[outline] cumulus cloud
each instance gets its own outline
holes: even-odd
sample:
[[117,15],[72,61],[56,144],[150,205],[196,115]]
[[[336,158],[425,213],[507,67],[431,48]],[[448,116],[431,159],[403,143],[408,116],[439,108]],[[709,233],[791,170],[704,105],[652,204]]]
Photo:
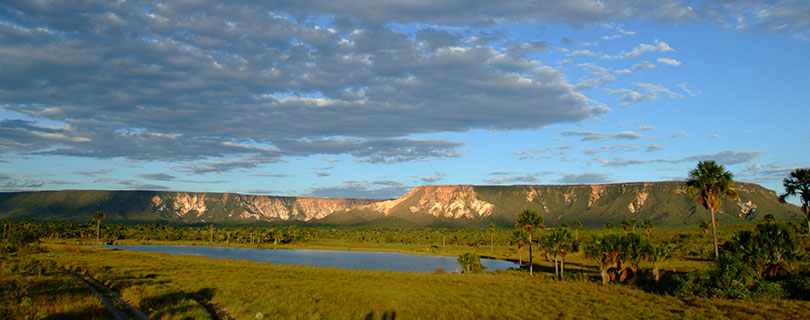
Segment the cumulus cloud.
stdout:
[[[13,35],[5,23],[0,60],[14,62],[0,70],[0,104],[6,112],[22,114],[33,121],[4,119],[0,125],[0,152],[66,155],[82,157],[189,162],[201,173],[240,168],[254,168],[256,163],[271,163],[297,156],[350,154],[365,162],[415,161],[456,156],[460,143],[410,140],[408,135],[488,129],[503,130],[539,128],[554,124],[581,121],[608,111],[579,93],[560,71],[525,56],[549,48],[543,41],[513,43],[503,48],[480,42],[481,36],[423,25],[413,36],[389,26],[388,22],[411,23],[468,24],[472,21],[541,20],[547,18],[562,22],[588,21],[632,13],[633,8],[609,9],[594,1],[588,5],[546,4],[541,11],[519,4],[470,4],[430,3],[419,9],[404,10],[403,3],[382,2],[373,6],[351,0],[336,7],[332,2],[278,3],[273,4],[188,2],[159,4],[135,1],[88,5],[7,3],[1,18],[15,23]],[[326,26],[315,17],[332,17],[334,22]],[[40,120],[62,125],[54,128],[40,124]],[[231,159],[248,157],[252,161],[235,161]]]
[[635,71],[649,69],[655,68],[655,65],[647,61],[643,61],[643,62],[632,66],[632,67],[626,69],[616,70],[613,72],[620,75],[628,75],[634,73]]
[[665,64],[671,66],[680,66],[681,64],[681,62],[675,59],[669,58],[658,58],[657,61],[660,64]]
[[601,59],[634,59],[639,57],[645,53],[650,52],[658,53],[675,51],[667,43],[659,40],[655,40],[654,44],[641,44],[634,48],[628,52],[623,52],[617,55],[603,55]]
[[683,98],[683,95],[678,94],[659,84],[652,84],[648,83],[634,82],[634,90],[624,88],[618,89],[605,89],[609,94],[618,95],[620,100],[636,102],[643,101],[652,101],[656,100],[663,95],[674,99]]

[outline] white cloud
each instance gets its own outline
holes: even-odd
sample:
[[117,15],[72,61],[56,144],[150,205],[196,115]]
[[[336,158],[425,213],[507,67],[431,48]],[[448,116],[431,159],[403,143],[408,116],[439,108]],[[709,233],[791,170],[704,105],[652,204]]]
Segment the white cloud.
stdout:
[[656,40],[654,44],[641,44],[636,47],[629,52],[623,52],[618,55],[603,55],[602,58],[605,59],[634,59],[639,57],[643,54],[649,52],[653,52],[658,53],[675,51],[667,43],[659,40]]
[[433,176],[427,176],[420,178],[421,181],[428,184],[437,182],[443,180],[446,175],[446,174],[439,172],[435,172]]
[[604,89],[610,94],[615,95],[619,95],[619,99],[626,101],[631,101],[635,102],[644,101],[652,101],[657,100],[660,96],[665,95],[670,98],[683,98],[683,96],[674,92],[667,88],[659,84],[652,84],[648,83],[634,82],[634,90],[624,88],[618,89]]
[[596,53],[586,49],[582,50],[577,50],[573,51],[568,54],[570,56],[595,56],[598,54]]
[[645,137],[641,134],[633,131],[624,131],[616,133],[609,133],[596,131],[586,130],[566,130],[559,133],[564,136],[581,136],[580,141],[589,141],[609,139],[638,139]]
[[660,64],[665,64],[671,66],[680,66],[681,64],[681,62],[677,60],[670,58],[658,58],[657,61]]
[[597,173],[583,173],[581,174],[565,174],[555,180],[555,182],[565,184],[601,184],[608,183],[612,182],[612,181],[607,174]]

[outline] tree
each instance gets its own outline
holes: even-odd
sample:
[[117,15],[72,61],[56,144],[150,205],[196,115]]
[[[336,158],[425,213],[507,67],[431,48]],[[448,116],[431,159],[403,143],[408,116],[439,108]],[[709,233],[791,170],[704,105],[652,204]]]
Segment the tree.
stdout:
[[626,235],[628,230],[627,229],[627,228],[632,226],[633,224],[630,220],[624,219],[620,221],[620,225],[622,228],[623,233]]
[[609,221],[605,223],[604,227],[605,227],[611,234],[614,228],[615,228],[615,224],[613,222]]
[[635,230],[638,225],[638,221],[635,219],[631,219],[630,222],[632,229],[633,232],[635,232]]
[[717,231],[715,213],[720,207],[720,197],[724,196],[731,200],[737,199],[737,193],[733,186],[733,175],[722,166],[713,161],[700,161],[695,169],[690,171],[688,180],[686,182],[686,194],[696,199],[702,204],[705,209],[709,209],[711,213],[711,223],[713,234],[715,254],[715,259],[719,258]]
[[746,230],[740,231],[729,241],[724,244],[722,249],[748,266],[760,277],[775,277],[789,273],[794,270],[793,265],[799,258],[800,254],[799,247],[791,230],[783,224],[771,222],[765,222],[757,225],[754,231]]
[[617,262],[617,268],[620,273],[619,282],[624,282],[631,274],[634,276],[638,275],[639,267],[640,263],[648,256],[650,249],[649,242],[633,232],[622,237],[619,245],[620,256]]
[[575,240],[578,240],[578,230],[582,227],[582,223],[577,219],[575,219],[572,223],[572,227],[574,228],[575,232],[574,237],[575,235]]
[[542,245],[544,251],[551,254],[554,258],[555,268],[555,276],[559,278],[564,278],[564,263],[568,253],[578,251],[578,246],[571,233],[571,229],[567,228],[559,228],[552,231],[549,234],[545,235],[541,241]]
[[494,238],[496,230],[494,223],[490,223],[490,225],[487,229],[487,232],[490,233],[491,239],[491,254],[494,254]]
[[210,237],[210,244],[213,244],[214,226],[213,224],[212,224],[209,225]]
[[644,229],[647,234],[647,238],[650,239],[652,230],[653,229],[655,228],[655,224],[650,220],[648,219],[646,219],[642,221],[641,225]]
[[808,228],[808,245],[810,245],[810,168],[799,168],[794,170],[790,173],[790,177],[784,179],[783,184],[785,188],[785,193],[779,196],[780,201],[785,202],[786,198],[790,196],[798,196],[801,204],[801,208],[805,216]]
[[602,236],[596,235],[589,239],[585,246],[585,255],[586,257],[595,261],[599,267],[602,283],[606,284],[610,281],[610,277],[608,273],[610,266],[611,266],[618,262],[620,253],[620,239],[618,235],[610,234]]
[[464,273],[478,272],[485,269],[485,267],[481,265],[479,256],[473,253],[468,252],[463,254],[458,257],[457,262],[461,265],[463,274]]
[[96,211],[92,217],[92,220],[95,220],[97,223],[97,244],[100,244],[100,223],[106,216],[104,212],[100,211]]
[[529,234],[523,229],[517,229],[513,231],[511,242],[512,244],[517,245],[519,253],[519,265],[523,266],[522,265],[522,255],[525,249],[525,248],[529,241]]
[[664,262],[670,258],[674,247],[668,244],[665,244],[661,246],[651,246],[649,251],[648,260],[653,263],[653,267],[652,271],[654,279],[657,283],[659,281],[662,274],[660,270],[663,266]]
[[529,253],[530,275],[533,275],[533,266],[532,243],[532,233],[534,229],[543,225],[543,219],[537,212],[532,210],[527,209],[522,212],[518,215],[516,222],[516,228],[523,229],[528,233],[529,237]]

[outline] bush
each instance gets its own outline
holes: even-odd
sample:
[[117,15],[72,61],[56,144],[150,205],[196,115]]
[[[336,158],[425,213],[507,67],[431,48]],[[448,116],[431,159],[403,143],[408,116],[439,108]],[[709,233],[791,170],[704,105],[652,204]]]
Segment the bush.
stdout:
[[753,287],[751,291],[752,295],[755,299],[781,299],[785,297],[786,293],[782,286],[778,282],[765,281],[761,281]]

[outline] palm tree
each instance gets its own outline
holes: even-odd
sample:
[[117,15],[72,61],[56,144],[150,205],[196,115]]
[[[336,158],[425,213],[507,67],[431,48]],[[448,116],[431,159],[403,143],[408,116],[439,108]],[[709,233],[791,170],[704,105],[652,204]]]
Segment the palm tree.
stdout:
[[519,253],[519,265],[523,266],[522,265],[522,256],[526,246],[529,241],[529,234],[523,229],[515,229],[512,235],[511,244],[517,245]]
[[106,216],[104,212],[100,211],[96,211],[92,217],[92,220],[95,220],[97,223],[97,244],[100,244],[99,240],[100,238],[100,223]]
[[613,222],[609,221],[605,223],[604,227],[611,233],[613,232],[611,231],[615,228],[615,224]]
[[564,278],[564,262],[569,252],[576,252],[578,247],[576,242],[573,238],[569,228],[557,228],[542,238],[542,243],[545,251],[554,257],[555,269],[555,276],[559,278]]
[[648,256],[648,260],[653,263],[653,267],[652,271],[654,279],[657,283],[659,281],[662,274],[660,270],[663,266],[663,263],[670,258],[673,250],[673,246],[666,244],[662,246],[651,246],[650,251]]
[[585,256],[595,261],[599,267],[603,284],[607,284],[610,279],[608,272],[610,267],[616,263],[619,259],[620,239],[618,235],[611,234],[603,236],[595,235],[591,238],[590,238],[585,247]]
[[578,228],[579,230],[582,226],[582,224],[579,219],[575,219],[572,223],[572,226],[575,230],[575,235],[574,233],[575,239],[576,240],[578,240]]
[[214,225],[212,224],[209,225],[210,237],[210,243],[212,246],[213,242],[214,228]]
[[631,227],[632,223],[630,220],[624,219],[620,221],[620,225],[622,228],[623,233],[626,235],[628,230],[626,229],[629,227]]
[[457,262],[461,265],[463,274],[464,273],[478,272],[486,268],[481,265],[479,256],[473,253],[468,252],[463,254],[458,257]]
[[799,196],[802,210],[805,215],[809,233],[808,242],[810,245],[810,168],[799,168],[794,170],[790,173],[790,177],[783,180],[783,184],[785,188],[785,193],[779,196],[780,201],[784,202],[788,196]]
[[533,275],[533,266],[532,243],[532,233],[534,229],[543,225],[543,219],[537,212],[532,210],[527,209],[522,212],[518,215],[516,222],[516,227],[525,230],[529,235],[529,246],[530,262],[529,260],[530,268],[530,275]]
[[644,229],[647,234],[648,239],[650,239],[651,233],[653,228],[654,229],[655,228],[655,224],[650,220],[648,219],[646,219],[642,221],[641,225]]
[[620,245],[620,254],[619,261],[625,263],[625,265],[617,269],[621,274],[619,282],[624,282],[628,277],[631,271],[633,276],[638,275],[639,267],[640,263],[648,256],[650,250],[649,247],[649,242],[633,232],[621,238]]
[[490,225],[487,229],[487,232],[490,233],[491,237],[491,254],[494,254],[494,237],[496,230],[494,223],[490,223]]
[[715,260],[719,257],[718,243],[715,213],[720,207],[720,197],[725,195],[728,199],[732,200],[737,198],[737,193],[733,186],[732,173],[726,171],[724,167],[712,161],[702,161],[698,163],[697,167],[689,172],[689,177],[686,183],[686,194],[697,199],[702,204],[704,208],[709,209],[711,213],[711,222],[714,240]]

